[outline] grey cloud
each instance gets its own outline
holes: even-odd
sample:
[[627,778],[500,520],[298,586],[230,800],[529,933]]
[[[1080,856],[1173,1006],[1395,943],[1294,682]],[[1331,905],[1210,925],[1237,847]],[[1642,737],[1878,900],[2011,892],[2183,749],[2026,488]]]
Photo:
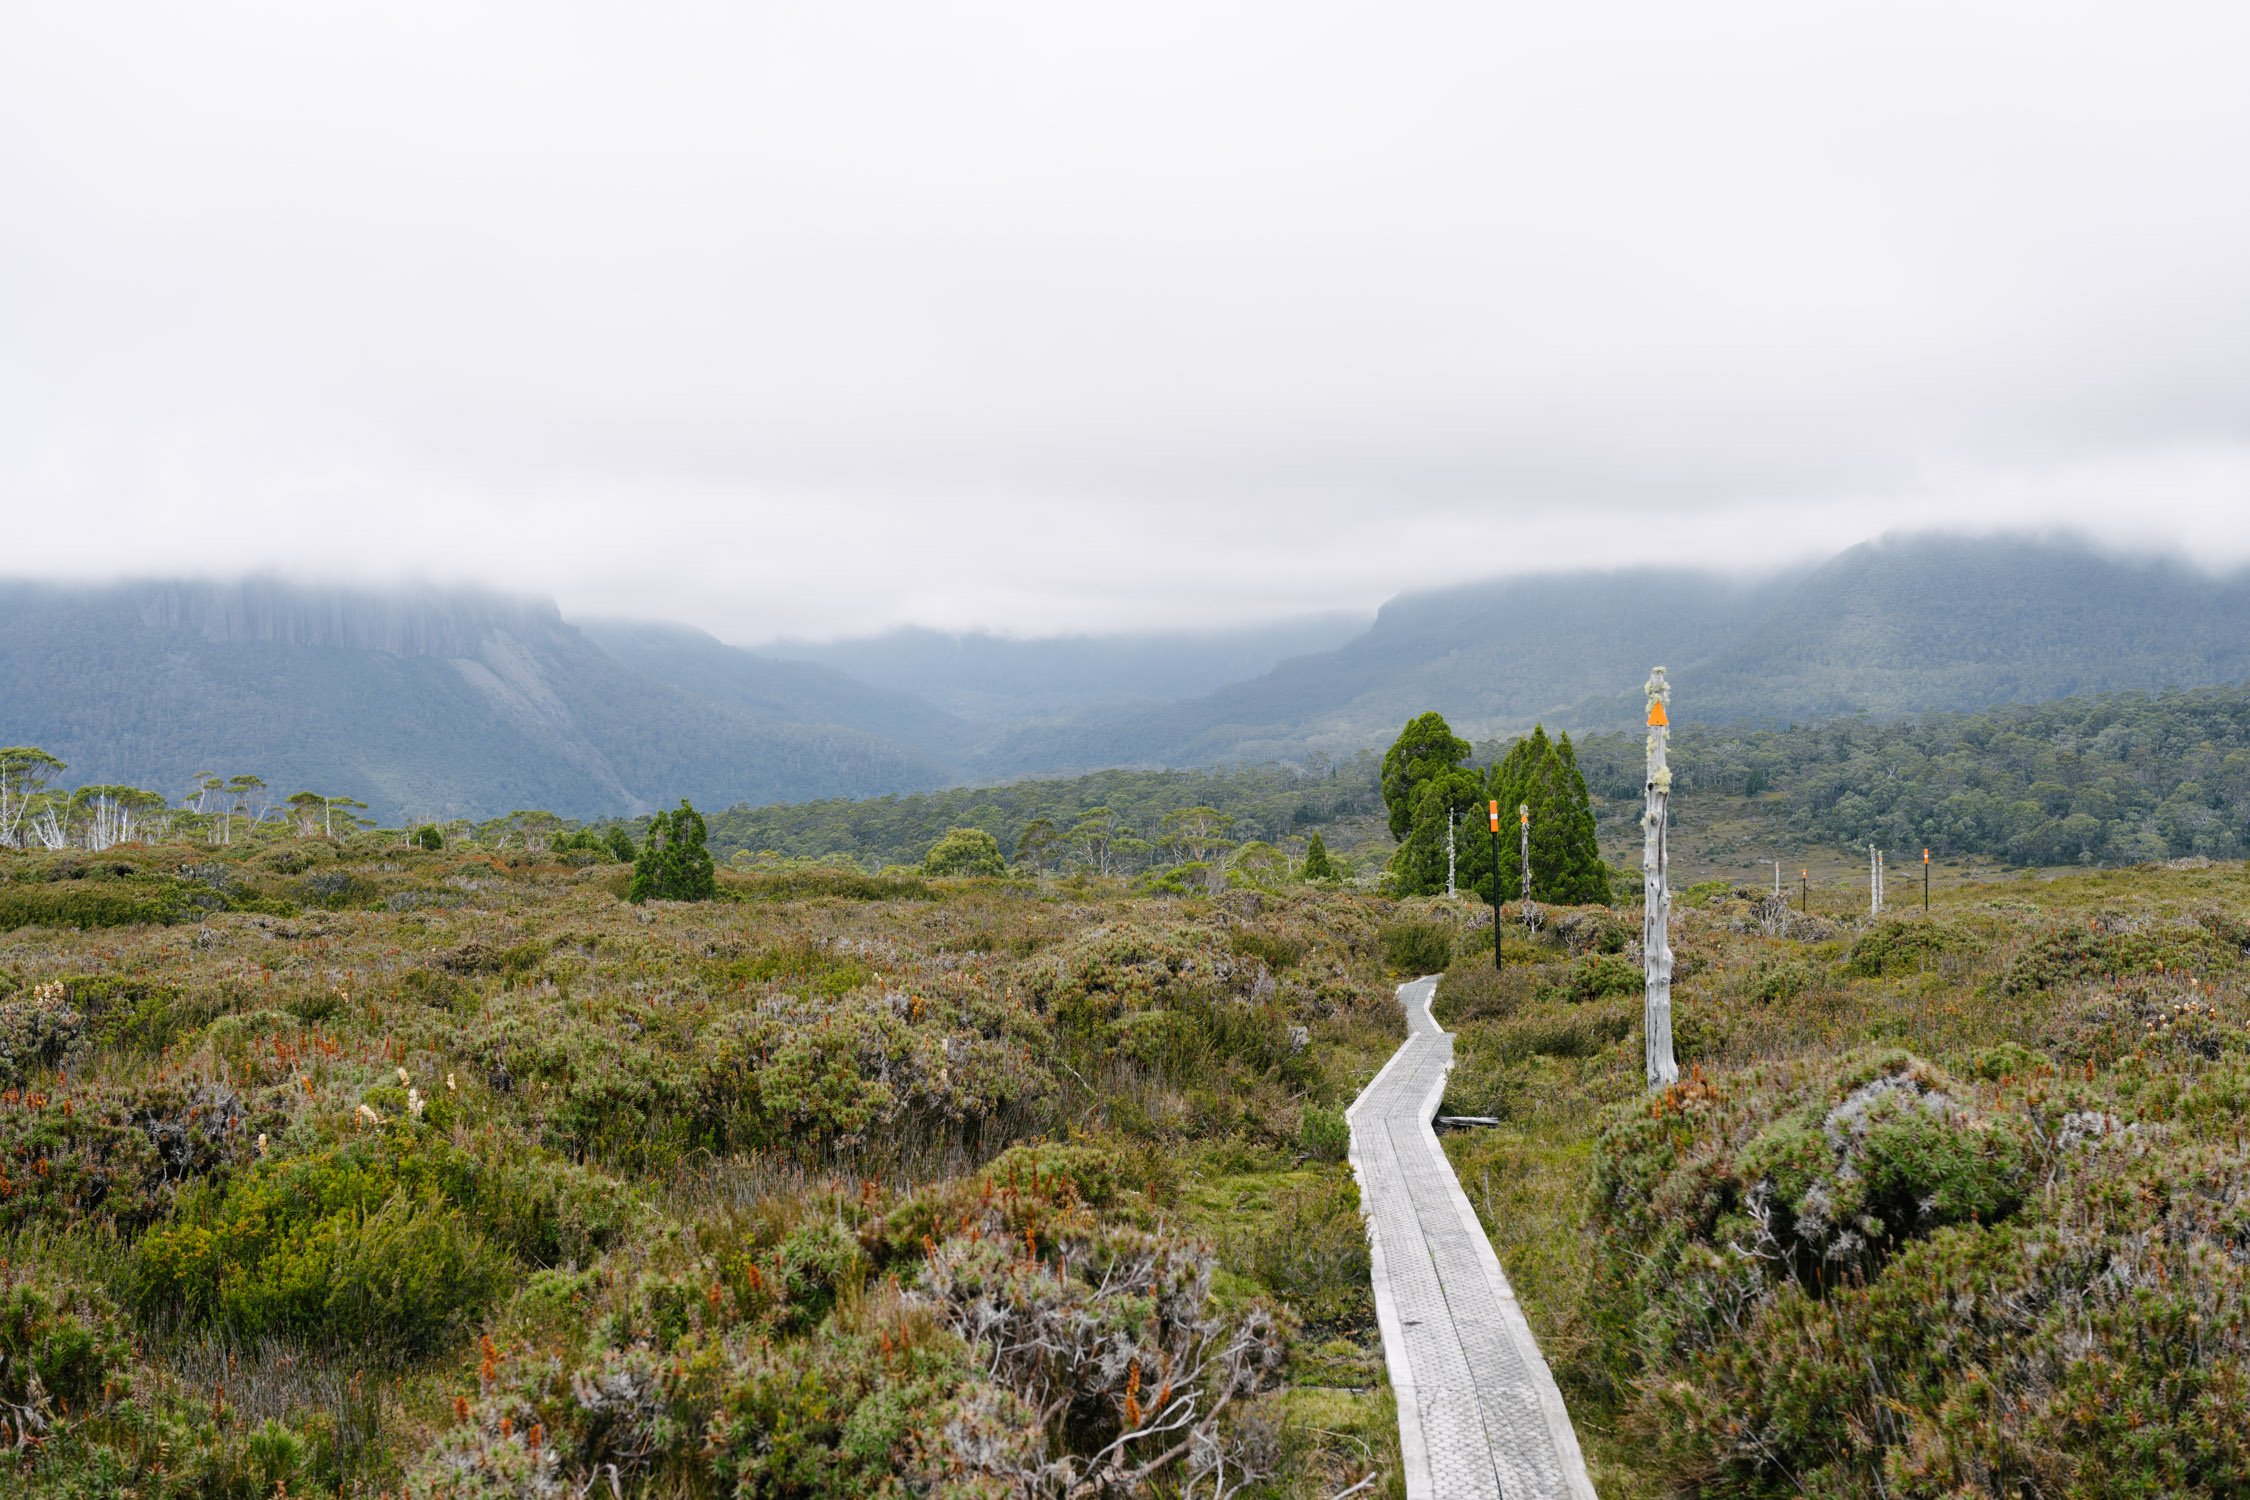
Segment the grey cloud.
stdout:
[[2250,11],[2207,5],[1230,6],[299,7],[22,7],[0,66],[0,491],[11,498],[0,566],[19,573],[257,566],[468,577],[561,595],[566,607],[685,616],[738,639],[923,622],[1027,629],[1188,622],[1370,603],[1405,585],[1674,552],[1700,562],[1771,563],[1905,525],[2064,525],[2225,561],[2250,558],[2250,207],[2239,181],[2250,137]]

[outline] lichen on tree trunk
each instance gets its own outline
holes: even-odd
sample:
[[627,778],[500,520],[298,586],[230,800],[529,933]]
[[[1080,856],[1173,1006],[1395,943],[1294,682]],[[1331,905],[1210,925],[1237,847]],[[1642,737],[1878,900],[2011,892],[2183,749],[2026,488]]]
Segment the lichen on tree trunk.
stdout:
[[1657,666],[1648,681],[1647,798],[1644,814],[1644,887],[1645,1036],[1647,1077],[1651,1089],[1663,1088],[1677,1081],[1678,1071],[1673,1052],[1670,997],[1673,957],[1668,938],[1671,897],[1668,880],[1668,850],[1666,841],[1671,774],[1667,762],[1669,688],[1664,667]]

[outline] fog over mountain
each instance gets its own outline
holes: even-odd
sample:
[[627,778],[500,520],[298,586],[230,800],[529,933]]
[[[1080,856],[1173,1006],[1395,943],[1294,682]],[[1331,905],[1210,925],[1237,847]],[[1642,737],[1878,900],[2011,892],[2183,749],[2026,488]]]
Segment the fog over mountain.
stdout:
[[284,792],[302,787],[362,797],[382,816],[487,815],[533,805],[580,817],[640,812],[687,795],[705,806],[893,793],[970,781],[1128,765],[1194,766],[1378,746],[1411,714],[1437,707],[1465,734],[1631,725],[1648,666],[1668,665],[1682,718],[1783,723],[1858,712],[1891,714],[2250,680],[2250,580],[2051,539],[1915,536],[1858,546],[1817,566],[1749,576],[1652,569],[1558,574],[1401,595],[1365,623],[1326,617],[1206,633],[1017,640],[920,632],[760,653],[666,622],[567,619],[547,602],[459,589],[322,587],[277,580],[0,584],[0,743],[36,743],[68,760],[73,784],[124,782],[179,794],[197,771],[256,772]]
[[0,480],[9,571],[75,579],[311,568],[356,582],[424,575],[556,598],[569,617],[671,618],[734,641],[863,635],[903,626],[1035,636],[1243,626],[1338,609],[1366,615],[1395,591],[1565,569],[1804,565],[1889,529],[2059,526],[2235,565],[2250,561],[2249,6],[2182,3],[1812,7],[1800,3],[1067,5],[309,5],[204,0],[185,6],[14,5],[0,63]]

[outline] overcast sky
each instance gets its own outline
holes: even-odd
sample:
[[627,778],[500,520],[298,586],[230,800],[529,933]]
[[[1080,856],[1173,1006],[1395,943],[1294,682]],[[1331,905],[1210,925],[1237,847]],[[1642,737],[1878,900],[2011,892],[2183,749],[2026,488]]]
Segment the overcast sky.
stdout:
[[99,4],[3,0],[0,67],[0,573],[227,572],[274,565],[332,576],[467,579],[556,596],[568,611],[684,618],[740,641],[921,623],[1041,631],[1198,623],[1375,603],[1402,588],[1527,569],[1651,560],[1769,564],[1905,527],[2058,525],[2232,565],[2250,555],[2250,5],[2032,4],[1185,4],[861,5]]

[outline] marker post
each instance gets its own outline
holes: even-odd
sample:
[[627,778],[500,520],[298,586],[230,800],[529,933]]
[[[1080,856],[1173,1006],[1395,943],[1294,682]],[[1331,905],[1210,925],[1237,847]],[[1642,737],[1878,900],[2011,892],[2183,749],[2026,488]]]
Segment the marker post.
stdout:
[[1926,917],[1930,909],[1930,850],[1926,847],[1922,852],[1922,861],[1924,869],[1924,908]]
[[1493,876],[1492,895],[1494,942],[1493,946],[1495,970],[1502,968],[1501,946],[1502,942],[1502,913],[1499,875],[1500,845],[1499,841],[1500,823],[1499,802],[1492,798],[1489,802],[1489,815],[1493,860]]

